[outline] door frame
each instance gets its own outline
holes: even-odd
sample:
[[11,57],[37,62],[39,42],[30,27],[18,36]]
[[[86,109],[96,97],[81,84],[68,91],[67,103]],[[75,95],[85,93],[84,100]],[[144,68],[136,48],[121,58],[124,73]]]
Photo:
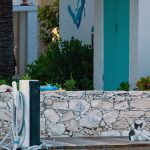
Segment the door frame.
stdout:
[[[104,79],[103,81],[104,73],[104,0],[100,0],[98,1],[94,0],[94,8],[95,14],[94,23],[95,27],[94,42],[94,80],[93,82],[95,91],[96,90],[103,90],[104,84]],[[129,82],[131,86],[131,89],[133,89],[137,80],[138,66],[138,28],[139,24],[138,21],[139,4],[139,0],[130,0],[130,25],[129,36],[130,34],[129,41]]]

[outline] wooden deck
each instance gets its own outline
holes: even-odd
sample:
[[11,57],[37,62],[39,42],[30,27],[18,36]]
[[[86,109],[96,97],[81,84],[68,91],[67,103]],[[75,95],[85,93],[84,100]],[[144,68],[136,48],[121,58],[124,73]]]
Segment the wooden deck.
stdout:
[[53,146],[49,147],[49,150],[150,150],[150,141],[140,142],[130,142],[127,137],[71,137],[73,138],[65,137],[57,138],[59,137],[55,138],[48,138],[41,141],[45,141],[47,143],[52,145]]

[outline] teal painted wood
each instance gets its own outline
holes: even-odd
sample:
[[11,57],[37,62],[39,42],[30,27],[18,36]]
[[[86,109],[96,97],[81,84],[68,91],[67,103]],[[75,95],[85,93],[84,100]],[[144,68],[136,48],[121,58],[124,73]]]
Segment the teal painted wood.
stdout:
[[104,90],[116,90],[121,82],[128,82],[129,78],[129,26],[130,18],[129,20],[130,12],[130,0],[104,0]]

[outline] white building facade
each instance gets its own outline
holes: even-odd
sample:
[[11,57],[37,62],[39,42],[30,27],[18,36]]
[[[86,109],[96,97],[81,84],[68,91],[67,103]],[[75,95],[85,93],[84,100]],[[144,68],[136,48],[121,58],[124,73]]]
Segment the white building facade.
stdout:
[[[131,84],[131,88],[135,88],[135,84],[140,77],[150,76],[150,71],[149,67],[150,61],[149,57],[150,55],[150,32],[149,28],[150,24],[150,9],[149,11],[150,1],[148,0],[129,0],[128,4],[122,1],[108,0],[60,0],[60,33],[63,40],[69,39],[72,37],[82,40],[84,43],[91,44],[91,35],[94,25],[94,85],[95,89],[114,90],[121,82],[128,82]],[[113,13],[119,18],[114,19],[114,25],[112,24],[115,33],[110,32],[110,36],[112,33],[112,38],[109,38],[107,31],[112,29],[109,27],[111,23],[109,20],[113,19]],[[107,45],[111,45],[111,43],[113,48],[117,46],[118,50],[112,48],[109,53],[107,49]],[[109,15],[107,9],[109,9],[111,13]],[[78,9],[80,16],[80,18],[77,13]],[[123,16],[118,17],[117,13]],[[109,88],[109,83],[113,85]],[[128,22],[124,27],[122,25]],[[115,41],[118,44],[113,45]],[[124,33],[125,29],[128,34]],[[115,84],[112,80],[116,80]],[[116,33],[116,40],[112,39],[115,38]],[[111,58],[115,56],[114,60]],[[77,5],[79,1],[79,7]],[[123,49],[124,46],[127,49]],[[114,11],[119,10],[114,13]],[[83,8],[81,7],[83,4]],[[110,39],[110,41],[106,39]],[[112,65],[114,62],[114,66]],[[106,68],[110,66],[110,68]],[[114,42],[111,41],[114,40]],[[123,52],[126,51],[126,53]]]

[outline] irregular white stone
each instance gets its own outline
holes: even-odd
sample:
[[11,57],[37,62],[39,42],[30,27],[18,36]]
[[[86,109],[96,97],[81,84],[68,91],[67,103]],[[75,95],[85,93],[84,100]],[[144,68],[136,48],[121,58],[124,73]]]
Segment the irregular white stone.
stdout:
[[69,109],[73,110],[75,112],[73,113],[79,114],[83,114],[87,111],[89,110],[90,104],[88,103],[84,100],[73,100],[69,102]]
[[94,132],[93,134],[92,130],[85,128],[83,131],[88,135],[94,135]]
[[71,120],[67,127],[67,130],[74,131],[72,132],[77,132],[78,130],[78,125],[76,121],[75,120]]
[[100,127],[96,129],[96,132],[100,132],[104,129]]
[[52,107],[53,109],[60,110],[68,110],[68,103],[65,101],[54,101]]
[[51,99],[47,99],[46,102],[47,105],[49,106],[53,104],[53,101]]
[[92,107],[97,108],[104,110],[111,110],[113,107],[113,103],[111,103],[107,101],[98,100],[94,100],[91,102],[92,106]]
[[0,108],[7,108],[7,103],[5,102],[1,102],[0,100]]
[[122,101],[124,102],[115,103],[114,105],[114,109],[121,110],[125,110],[129,108],[127,101]]
[[44,102],[44,97],[45,99],[44,95],[45,94],[40,94],[40,102]]
[[70,111],[66,113],[62,119],[62,121],[67,121],[72,119],[76,117],[74,116],[73,112]]
[[114,91],[115,95],[124,95],[128,94],[128,91]]
[[115,92],[111,91],[107,91],[106,90],[105,95],[106,98],[115,96]]
[[115,99],[116,102],[121,102],[125,100],[125,96],[116,96]]
[[11,115],[10,111],[9,111],[5,109],[0,109],[0,119],[6,121],[11,121]]
[[125,119],[134,118],[138,118],[144,115],[144,112],[142,111],[125,111],[127,112],[121,111],[120,116],[119,114],[119,118],[127,118]]
[[129,91],[129,95],[134,96],[141,96],[143,93],[143,91]]
[[93,90],[91,91],[86,91],[86,95],[87,94],[99,95],[103,96],[101,95],[104,95],[104,92],[99,90]]
[[118,111],[112,111],[108,113],[105,113],[103,116],[104,121],[108,124],[106,125],[112,125],[112,123],[115,123],[119,113]]
[[114,129],[125,129],[129,127],[129,125],[126,119],[125,118],[121,118],[115,122],[113,126]]
[[46,123],[45,121],[47,120],[44,118],[40,118],[40,130],[41,132],[45,132],[46,126],[45,122]]
[[11,91],[10,93],[8,92],[4,93],[0,93],[1,100],[4,101],[8,100],[8,101],[12,99],[13,99],[13,93]]
[[115,130],[107,130],[109,131],[105,131],[101,133],[101,136],[120,136],[121,135],[119,131]]
[[42,105],[40,108],[40,112],[43,112],[45,109]]
[[149,130],[150,128],[150,122],[149,121],[146,123],[146,126]]
[[64,124],[57,124],[53,125],[50,125],[50,127],[49,132],[51,136],[51,134],[54,135],[62,135],[64,133],[65,129],[65,128]]
[[4,127],[3,126],[3,124],[1,120],[0,122],[0,128]]
[[67,91],[66,94],[66,96],[71,97],[81,98],[81,97],[85,95],[85,91]]
[[57,123],[59,119],[59,117],[55,111],[51,109],[49,109],[44,112],[46,119],[47,120],[54,123]]
[[100,124],[101,127],[105,127],[105,125],[106,125],[104,121],[102,120]]
[[143,110],[150,109],[150,98],[144,98],[140,99],[131,101],[131,107],[134,107],[132,108]]
[[145,117],[150,118],[150,112],[145,112],[144,115],[145,113]]
[[46,94],[45,93],[46,98],[49,98],[47,99],[52,98],[57,98],[55,99],[60,98],[61,98],[61,92],[51,92]]
[[75,120],[77,120],[77,121],[81,119],[81,117],[79,116],[75,116]]
[[79,126],[84,127],[90,128],[99,127],[99,124],[102,118],[102,113],[101,112],[97,110],[94,110],[90,112],[86,117],[81,119],[79,122]]

